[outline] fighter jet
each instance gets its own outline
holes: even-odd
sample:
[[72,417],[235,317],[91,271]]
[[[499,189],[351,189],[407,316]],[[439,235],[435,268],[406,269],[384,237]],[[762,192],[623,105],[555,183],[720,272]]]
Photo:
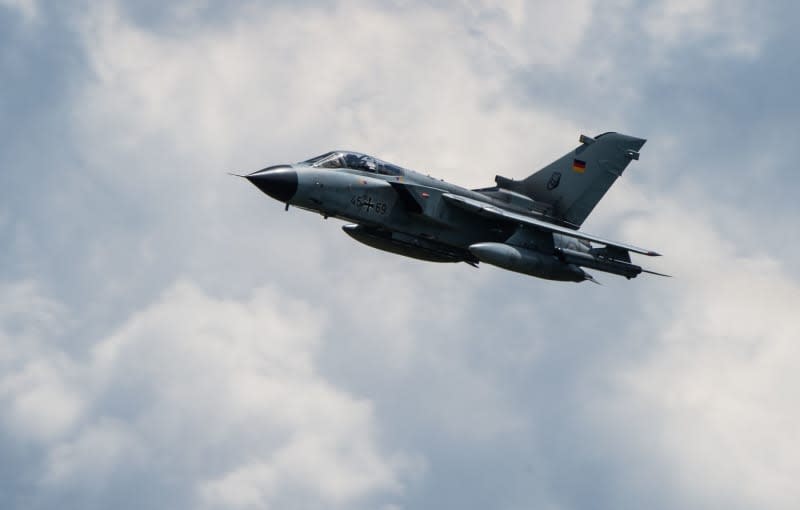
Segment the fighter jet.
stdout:
[[659,274],[632,263],[630,253],[658,257],[655,251],[609,240],[581,231],[580,227],[611,186],[633,160],[639,160],[639,151],[647,140],[612,132],[592,137],[580,135],[578,147],[521,181],[496,175],[495,186],[470,190],[357,152],[333,151],[299,163],[271,166],[243,176],[264,193],[287,205],[319,213],[325,218],[337,218],[350,222],[341,228],[355,240],[374,248],[422,260],[438,262],[463,262],[476,267],[482,263],[549,280],[581,282],[595,280],[584,268],[615,274],[631,279],[643,273]]

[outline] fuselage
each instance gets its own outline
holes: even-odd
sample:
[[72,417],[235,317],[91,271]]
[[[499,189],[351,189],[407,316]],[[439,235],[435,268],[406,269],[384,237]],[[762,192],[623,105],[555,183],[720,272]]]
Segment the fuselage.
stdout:
[[[344,230],[355,239],[376,248],[420,259],[441,262],[478,262],[467,247],[480,242],[504,242],[513,235],[515,227],[478,217],[445,205],[440,199],[441,193],[451,193],[540,218],[532,204],[525,204],[525,197],[515,197],[519,203],[503,200],[360,154],[344,152],[335,152],[339,157],[335,168],[329,167],[330,161],[323,158],[295,164],[274,166],[252,174],[246,177],[267,194],[289,205],[321,214],[325,218],[339,218],[355,224],[345,226]],[[588,249],[581,243],[560,236],[556,242],[580,250]],[[347,156],[358,162],[349,164],[363,168],[348,168]],[[412,197],[404,195],[409,188],[419,193]],[[363,165],[364,158],[369,161],[370,166]]]

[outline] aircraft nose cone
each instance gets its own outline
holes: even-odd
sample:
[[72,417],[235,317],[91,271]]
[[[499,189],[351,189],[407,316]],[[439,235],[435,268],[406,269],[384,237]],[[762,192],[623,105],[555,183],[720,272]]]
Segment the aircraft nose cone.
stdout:
[[288,166],[279,166],[267,168],[246,176],[247,179],[264,193],[282,202],[288,202],[295,194],[298,187],[298,178],[297,173]]

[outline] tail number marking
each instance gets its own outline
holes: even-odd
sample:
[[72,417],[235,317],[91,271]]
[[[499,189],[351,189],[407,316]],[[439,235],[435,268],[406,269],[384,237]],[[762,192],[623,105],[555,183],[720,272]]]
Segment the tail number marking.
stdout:
[[366,194],[362,195],[358,195],[351,198],[350,203],[358,209],[358,210],[379,215],[385,215],[389,206],[384,202],[378,201],[374,201],[372,197]]

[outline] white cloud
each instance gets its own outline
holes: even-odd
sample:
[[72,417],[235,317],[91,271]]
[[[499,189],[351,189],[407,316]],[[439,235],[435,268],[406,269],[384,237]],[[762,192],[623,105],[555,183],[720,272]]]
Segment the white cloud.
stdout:
[[20,436],[32,439],[52,439],[62,435],[70,429],[79,417],[84,405],[82,396],[62,371],[71,369],[71,363],[59,356],[51,360],[30,359],[22,369],[15,373],[7,375],[0,380],[0,396],[9,404],[4,414],[10,429]]
[[[89,495],[114,487],[111,477],[144,469],[155,470],[154,476],[181,481],[184,501],[210,506],[270,506],[292,494],[295,502],[330,507],[351,506],[368,497],[401,490],[401,479],[411,466],[404,456],[386,455],[378,444],[375,418],[370,403],[341,392],[316,373],[314,362],[323,317],[306,306],[266,289],[256,290],[247,302],[212,299],[189,283],[175,284],[156,302],[130,317],[118,330],[96,344],[88,360],[62,362],[66,356],[53,344],[39,351],[31,362],[10,368],[0,381],[6,408],[12,409],[14,431],[44,446],[46,462],[39,481],[50,491],[77,489]],[[34,368],[48,367],[43,376]]]
[[[625,363],[612,378],[620,390],[619,400],[611,404],[614,430],[625,424],[621,433],[656,464],[664,465],[681,498],[701,507],[768,508],[792,508],[800,495],[794,482],[800,466],[800,436],[796,434],[800,400],[794,390],[800,382],[795,366],[800,357],[800,320],[794,310],[800,295],[800,283],[789,278],[781,263],[766,253],[752,252],[720,237],[705,215],[682,207],[678,200],[641,196],[642,206],[650,212],[624,221],[624,231],[633,239],[669,240],[669,259],[662,262],[676,278],[651,288],[629,333],[649,348],[645,354]],[[609,412],[595,409],[599,417]]]
[[140,466],[147,461],[147,450],[128,424],[104,417],[95,417],[92,423],[80,429],[75,439],[61,443],[49,450],[45,462],[45,470],[40,479],[43,488],[48,489],[67,486],[95,496],[110,484],[109,478],[116,472],[130,470],[132,466]]
[[660,2],[655,2],[648,6],[643,15],[645,31],[665,49],[688,44],[700,46],[700,51],[711,56],[730,56],[749,59],[757,58],[761,52],[762,38],[762,31],[757,28],[759,24],[758,8],[742,1],[694,0],[668,0]]
[[[208,169],[210,160],[254,168],[265,163],[264,157],[275,158],[270,162],[298,159],[335,147],[359,149],[424,171],[476,185],[489,184],[495,170],[523,167],[528,174],[530,152],[557,140],[574,139],[578,128],[543,111],[522,111],[506,97],[504,69],[484,42],[508,31],[489,27],[487,36],[464,45],[466,29],[445,11],[423,6],[390,12],[347,4],[331,9],[273,7],[257,11],[222,30],[202,27],[183,38],[146,31],[121,19],[117,11],[108,5],[93,9],[82,27],[91,64],[98,78],[76,114],[92,138],[106,140],[116,156],[137,150],[141,143],[169,144],[171,150]],[[515,30],[509,47],[546,29],[556,30],[546,18],[532,15],[539,30],[530,30],[529,22]],[[551,61],[554,52],[547,50],[528,58],[528,63]],[[197,164],[169,170],[198,172]],[[565,57],[575,49],[576,44],[561,47]],[[152,167],[140,171],[164,173],[164,168]],[[584,21],[590,9],[576,8]]]
[[59,355],[46,359],[41,357],[46,349],[44,338],[57,337],[60,331],[69,327],[70,322],[63,306],[44,296],[38,285],[31,281],[24,281],[15,283],[0,285],[0,370],[0,400],[3,404],[2,420],[9,431],[19,438],[46,441],[55,439],[67,432],[74,424],[84,407],[83,399],[76,387],[76,381],[65,375],[73,367],[67,356]]

